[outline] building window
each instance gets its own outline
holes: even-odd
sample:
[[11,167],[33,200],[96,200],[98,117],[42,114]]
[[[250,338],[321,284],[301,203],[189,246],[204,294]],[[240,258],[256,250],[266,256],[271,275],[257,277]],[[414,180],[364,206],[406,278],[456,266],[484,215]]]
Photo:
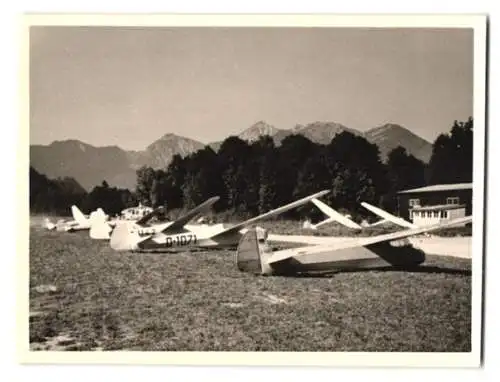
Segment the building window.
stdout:
[[409,199],[409,206],[412,207],[420,205],[420,201],[417,197],[417,199]]
[[458,205],[459,203],[459,197],[448,197],[446,200],[446,204],[453,205]]

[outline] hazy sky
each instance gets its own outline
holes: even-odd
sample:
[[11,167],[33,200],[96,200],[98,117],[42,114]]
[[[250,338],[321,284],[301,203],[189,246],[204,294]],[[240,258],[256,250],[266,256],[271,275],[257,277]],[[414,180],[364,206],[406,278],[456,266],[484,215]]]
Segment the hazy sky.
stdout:
[[30,138],[32,144],[47,144],[55,140],[76,139],[95,145],[117,145],[126,149],[142,149],[166,133],[173,133],[208,143],[240,132],[261,119],[280,129],[317,121],[333,121],[361,131],[390,122],[400,124],[432,142],[439,133],[449,130],[454,120],[464,120],[473,114],[473,30],[297,28],[152,28],[139,29],[120,27],[30,27]]

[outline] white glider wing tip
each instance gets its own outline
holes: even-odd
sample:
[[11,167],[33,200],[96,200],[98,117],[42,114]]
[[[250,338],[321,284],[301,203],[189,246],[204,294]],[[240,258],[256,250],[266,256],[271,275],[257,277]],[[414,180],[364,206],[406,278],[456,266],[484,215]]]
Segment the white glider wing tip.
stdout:
[[341,224],[350,228],[355,229],[362,229],[362,227],[350,219],[344,216],[323,202],[315,198],[310,201],[314,204],[326,215],[330,218],[321,222],[316,225],[318,226],[323,225],[333,221],[336,221]]
[[387,212],[382,209],[369,204],[365,202],[362,202],[361,205],[365,208],[372,212],[374,214],[379,216],[380,217],[397,225],[412,229],[417,228],[418,228],[418,226],[412,223],[407,221],[404,219],[391,214]]

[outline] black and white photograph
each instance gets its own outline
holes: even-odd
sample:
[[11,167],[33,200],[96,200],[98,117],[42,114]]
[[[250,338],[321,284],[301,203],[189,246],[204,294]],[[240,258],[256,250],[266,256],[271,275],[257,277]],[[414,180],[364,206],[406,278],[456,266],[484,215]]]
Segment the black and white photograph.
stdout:
[[25,329],[20,337],[26,362],[151,362],[152,356],[165,354],[157,363],[193,362],[195,353],[203,362],[240,363],[251,353],[256,365],[288,352],[277,364],[358,364],[360,353],[374,353],[374,364],[479,365],[481,344],[484,196],[486,37],[486,16],[324,16],[320,17],[252,16],[150,16],[94,22],[91,17],[26,16],[24,65],[29,206],[26,253],[20,253],[24,265]]

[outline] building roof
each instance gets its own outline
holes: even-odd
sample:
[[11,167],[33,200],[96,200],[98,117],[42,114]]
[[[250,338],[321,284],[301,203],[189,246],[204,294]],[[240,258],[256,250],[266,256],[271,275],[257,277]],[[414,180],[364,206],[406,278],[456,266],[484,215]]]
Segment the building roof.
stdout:
[[464,205],[450,204],[446,204],[444,205],[423,206],[415,206],[410,210],[415,211],[440,211],[458,209],[467,207]]
[[434,185],[407,190],[399,191],[398,194],[412,193],[423,192],[433,192],[448,191],[463,190],[472,189],[472,183],[459,183],[457,184],[444,184]]

